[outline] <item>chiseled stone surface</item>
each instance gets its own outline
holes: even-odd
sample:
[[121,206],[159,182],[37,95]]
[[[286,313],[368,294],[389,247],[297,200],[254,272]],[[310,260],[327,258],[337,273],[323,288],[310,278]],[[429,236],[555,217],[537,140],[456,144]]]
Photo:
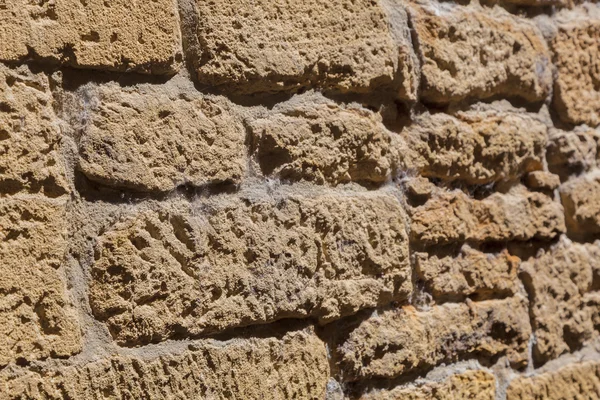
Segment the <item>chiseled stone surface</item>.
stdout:
[[29,59],[78,67],[108,70],[163,74],[176,72],[182,57],[178,10],[175,0],[158,0],[135,3],[125,0],[85,0],[37,1],[3,0],[0,6],[0,61],[15,61]]
[[600,362],[596,361],[587,361],[567,365],[555,371],[552,371],[541,374],[528,377],[521,377],[516,379],[511,382],[507,390],[507,400],[563,400],[596,399],[600,398]]
[[324,322],[354,313],[361,309],[406,298],[410,291],[410,270],[403,212],[395,197],[380,194],[351,196],[292,197],[276,202],[235,201],[212,210],[204,217],[196,218],[178,210],[165,210],[141,212],[116,224],[100,237],[91,273],[90,298],[94,315],[107,323],[112,335],[119,343],[131,345],[164,340],[168,338],[222,331],[233,327],[264,323],[283,318],[315,317]]
[[543,37],[536,25],[526,19],[513,16],[499,8],[483,8],[475,5],[462,6],[447,2],[425,1],[413,1],[410,6],[410,14],[418,47],[417,51],[421,61],[421,98],[428,102],[441,104],[472,98],[482,99],[497,95],[520,98],[532,102],[540,102],[549,95],[552,82],[551,57]]
[[0,399],[25,398],[34,400],[53,398],[90,399],[192,399],[196,398],[217,399],[257,399],[267,397],[273,399],[323,399],[329,372],[326,347],[312,331],[292,331],[279,338],[242,338],[223,343],[208,341],[195,343],[182,353],[151,358],[117,355],[85,364],[56,369],[46,369],[39,372],[30,371],[17,377],[12,377],[6,373],[0,375]]
[[75,114],[85,116],[78,136],[79,168],[89,178],[107,185],[144,191],[170,191],[181,185],[201,186],[207,184],[228,182],[239,183],[246,169],[245,131],[240,121],[236,120],[226,104],[220,104],[199,94],[191,95],[159,87],[145,87],[141,90],[122,88],[118,83],[80,89],[79,109]]
[[[247,93],[288,91],[307,86],[314,86],[341,92],[361,92],[388,90],[403,98],[414,99],[417,79],[405,14],[400,3],[394,0],[387,10],[380,0],[370,1],[333,0],[325,2],[317,0],[294,0],[282,2],[267,0],[232,0],[204,1],[194,0],[194,4],[199,17],[192,41],[197,43],[190,56],[197,69],[199,83],[223,87],[236,93]],[[396,20],[396,29],[389,25],[392,18]]]
[[488,359],[504,356],[515,366],[527,364],[527,345],[531,331],[528,319],[527,302],[523,297],[517,296],[502,300],[462,303],[448,303],[423,311],[419,311],[409,306],[382,312],[367,319],[350,332],[347,338],[338,343],[335,350],[337,354],[336,360],[343,373],[343,377],[348,381],[372,378],[391,378],[444,363],[449,363],[466,357]]
[[66,284],[63,277],[63,259],[65,255],[67,230],[65,204],[63,200],[49,200],[41,197],[24,195],[10,198],[0,198],[0,263],[2,272],[0,282],[0,367],[16,362],[27,364],[31,361],[56,357],[65,358],[77,353],[81,350],[81,332],[77,318],[66,292]]

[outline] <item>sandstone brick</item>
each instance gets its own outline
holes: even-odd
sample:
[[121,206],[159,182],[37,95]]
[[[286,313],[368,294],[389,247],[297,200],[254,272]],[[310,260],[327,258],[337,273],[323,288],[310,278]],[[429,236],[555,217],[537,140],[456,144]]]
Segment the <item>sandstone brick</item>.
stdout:
[[596,170],[587,174],[564,183],[560,188],[561,199],[565,210],[566,220],[568,231],[578,235],[595,234],[600,233],[600,203],[598,200],[600,197],[600,171]]
[[524,365],[527,361],[527,343],[531,332],[526,301],[521,296],[502,300],[491,300],[472,303],[447,303],[433,307],[426,311],[418,311],[411,306],[385,311],[364,321],[351,331],[347,338],[337,345],[337,361],[343,372],[344,379],[351,380],[370,378],[390,378],[465,358],[479,357],[483,360],[506,356],[513,365]]
[[565,400],[588,399],[596,399],[600,398],[600,362],[596,361],[587,361],[568,365],[561,368],[556,371],[552,371],[529,377],[523,377],[513,380],[510,384],[507,390],[507,400]]
[[454,374],[444,380],[437,382],[432,382],[419,385],[410,385],[407,387],[401,387],[390,390],[386,390],[374,391],[360,397],[361,400],[459,400],[467,399],[480,400],[494,400],[496,395],[496,382],[494,376],[486,371],[478,370],[473,370]]
[[257,153],[263,173],[276,175],[284,180],[298,180],[303,179],[319,183],[327,182],[336,184],[354,181],[376,183],[382,183],[391,176],[393,159],[391,145],[392,137],[375,114],[365,109],[353,108],[344,109],[332,103],[311,106],[305,104],[276,114],[268,118],[251,121],[249,125],[258,147]]
[[172,0],[145,1],[135,5],[126,0],[113,0],[109,2],[98,0],[78,1],[80,0],[30,2],[24,3],[18,0],[4,0],[0,9],[0,61],[17,61],[27,59],[53,63],[59,63],[77,67],[124,71],[129,70],[146,73],[174,73],[178,68],[178,64],[181,60],[180,32],[176,2]]
[[413,3],[410,13],[417,39],[419,56],[421,60],[421,96],[425,101],[435,103],[448,103],[470,98],[486,98],[497,95],[516,97],[532,102],[539,102],[548,96],[552,80],[550,64],[550,56],[543,37],[535,25],[525,19],[514,17],[499,9],[488,9],[458,6],[448,3]]
[[527,289],[530,294],[532,325],[536,339],[533,350],[536,361],[541,363],[557,357],[563,353],[575,350],[596,335],[594,324],[594,299],[585,297],[593,287],[595,274],[600,274],[600,243],[583,245],[572,243],[567,239],[562,239],[557,245],[538,257],[522,264],[522,277]]
[[241,122],[235,120],[227,106],[199,95],[181,95],[177,91],[159,87],[124,89],[114,83],[95,88],[89,88],[81,91],[81,111],[76,113],[85,115],[79,136],[79,167],[88,178],[108,185],[144,191],[170,191],[181,185],[199,186],[211,183],[234,182],[238,184],[246,168],[245,132]]
[[560,186],[560,180],[559,176],[545,171],[535,171],[528,174],[527,175],[525,180],[527,187],[534,189],[547,190],[554,190]]
[[240,326],[265,323],[279,319],[315,317],[324,322],[351,314],[361,309],[406,298],[410,291],[410,270],[403,212],[397,200],[391,196],[378,194],[350,196],[291,197],[275,202],[236,201],[214,208],[206,218],[175,210],[163,210],[142,212],[116,224],[100,237],[92,272],[90,299],[95,316],[106,322],[114,338],[124,345],[159,341],[170,337],[193,336]]
[[517,272],[520,261],[518,257],[510,255],[506,249],[496,253],[486,253],[473,248],[468,245],[463,245],[458,252],[437,251],[430,254],[423,252],[415,252],[415,268],[418,276],[428,290],[433,294],[434,298],[444,299],[449,298],[464,298],[468,296],[476,295],[481,298],[487,298],[495,295],[499,296],[516,293],[517,284]]
[[0,397],[4,399],[25,398],[34,400],[52,398],[93,399],[194,399],[198,398],[215,399],[258,399],[266,397],[272,399],[323,399],[329,372],[326,348],[312,331],[293,331],[279,339],[271,337],[261,338],[237,339],[224,343],[208,341],[191,345],[189,349],[180,354],[164,355],[157,357],[116,356],[86,364],[55,369],[45,368],[41,374],[28,371],[17,377],[0,376],[0,388],[4,388]]
[[418,171],[423,176],[449,181],[460,180],[470,184],[485,184],[501,180],[509,180],[517,178],[527,172],[541,169],[546,141],[546,126],[532,115],[516,111],[504,111],[498,110],[478,111],[459,112],[455,117],[441,113],[432,114],[426,113],[417,118],[415,122],[401,133],[407,149],[403,160],[404,168]]
[[198,26],[194,29],[192,42],[197,42],[197,47],[190,56],[196,68],[199,82],[214,86],[222,86],[237,93],[275,92],[313,86],[344,92],[363,92],[388,89],[405,98],[415,99],[416,76],[405,13],[401,5],[394,3],[389,10],[399,27],[395,29],[391,27],[384,7],[379,1],[357,2],[348,0],[318,1],[295,0],[287,2],[223,0],[210,2],[194,0],[198,15]]
[[600,124],[600,49],[597,44],[600,40],[600,18],[587,17],[573,20],[561,24],[551,43],[557,75],[554,87],[554,105],[561,119],[565,122],[576,124],[587,124],[591,126],[596,126]]
[[81,336],[77,320],[66,294],[66,283],[62,278],[61,264],[66,250],[66,227],[64,202],[31,197],[0,198],[0,257],[3,275],[0,279],[0,338],[0,367],[13,362],[26,362],[53,357],[66,357],[81,351]]
[[569,175],[576,174],[590,170],[597,166],[599,154],[598,149],[600,142],[600,133],[595,130],[584,127],[571,131],[565,131],[558,129],[551,129],[549,133],[549,137],[546,154],[549,171],[559,175],[563,181],[568,179]]
[[561,205],[542,193],[529,192],[520,187],[516,187],[507,194],[495,193],[481,200],[471,198],[461,191],[442,192],[434,196],[423,205],[415,208],[412,215],[411,240],[426,245],[461,242],[465,241],[486,242],[523,241],[533,239],[550,239],[565,231],[564,215]]
[[0,64],[0,194],[21,192],[41,193],[54,197],[64,194],[69,190],[65,177],[65,168],[59,152],[61,137],[60,128],[52,107],[52,97],[48,77],[42,73],[31,72],[25,65],[12,69]]

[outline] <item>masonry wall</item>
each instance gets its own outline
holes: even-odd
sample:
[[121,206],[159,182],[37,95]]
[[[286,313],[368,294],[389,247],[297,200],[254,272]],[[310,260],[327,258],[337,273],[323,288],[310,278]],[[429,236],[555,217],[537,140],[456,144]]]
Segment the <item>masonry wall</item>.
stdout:
[[568,0],[504,0],[500,3],[373,0],[0,0],[0,399],[600,399],[600,240],[600,26],[600,5]]

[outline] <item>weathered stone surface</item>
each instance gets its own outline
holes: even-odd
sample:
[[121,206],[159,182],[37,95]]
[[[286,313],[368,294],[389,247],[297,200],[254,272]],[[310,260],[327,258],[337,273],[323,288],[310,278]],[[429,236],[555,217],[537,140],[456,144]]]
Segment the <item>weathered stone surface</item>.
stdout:
[[478,370],[473,370],[454,374],[442,381],[438,382],[432,382],[420,385],[411,385],[407,387],[401,387],[390,390],[373,391],[360,397],[361,400],[460,400],[468,399],[479,400],[494,400],[496,395],[496,382],[494,376],[486,371]]
[[584,297],[593,288],[594,276],[600,277],[600,243],[584,245],[573,243],[564,238],[549,251],[521,265],[521,275],[529,293],[533,328],[536,339],[533,349],[536,362],[545,362],[567,352],[574,351],[595,335],[593,298]]
[[486,98],[496,95],[518,97],[531,102],[540,102],[548,96],[552,80],[550,64],[550,56],[544,40],[536,26],[525,19],[512,16],[499,8],[485,9],[474,6],[465,7],[445,2],[423,2],[411,4],[410,11],[418,45],[418,54],[421,59],[421,96],[425,101],[435,103],[448,103],[470,98]]
[[578,235],[595,234],[600,233],[600,192],[600,170],[595,170],[587,174],[564,183],[560,188],[561,199],[565,210],[566,220],[568,231]]
[[263,173],[276,175],[284,180],[298,180],[303,179],[319,183],[327,182],[336,184],[354,181],[376,183],[381,183],[390,177],[393,165],[393,157],[391,151],[392,138],[374,112],[358,108],[342,108],[332,103],[313,106],[304,105],[280,112],[268,118],[250,121],[249,125],[258,147],[257,153]]
[[206,220],[174,210],[150,211],[142,212],[115,225],[100,237],[93,266],[90,298],[95,317],[107,322],[114,339],[125,345],[159,341],[174,336],[192,336],[239,326],[264,323],[283,318],[303,318],[311,316],[326,321],[349,315],[361,309],[406,298],[410,291],[410,270],[403,212],[395,197],[379,194],[353,196],[292,197],[276,202],[235,201],[212,210]]
[[522,365],[527,363],[527,343],[531,332],[526,301],[521,296],[502,300],[462,303],[448,303],[433,307],[427,311],[418,311],[411,306],[383,312],[364,321],[349,334],[348,338],[337,345],[337,361],[342,369],[344,378],[350,380],[378,377],[390,378],[443,363],[451,362],[467,357],[478,357],[482,359],[493,359],[505,355],[513,365]]
[[463,245],[457,253],[440,251],[430,255],[424,252],[415,252],[415,268],[418,276],[435,298],[463,298],[475,294],[482,299],[497,295],[515,294],[517,285],[517,272],[520,261],[518,257],[510,255],[506,249],[496,253],[486,253],[473,248],[468,245]]
[[33,73],[25,66],[12,69],[0,64],[0,194],[21,192],[40,193],[53,197],[59,196],[68,192],[68,185],[65,178],[65,169],[59,151],[61,137],[59,124],[52,108],[52,97],[48,77],[42,73]]
[[525,182],[528,187],[533,189],[548,190],[554,190],[560,186],[560,180],[559,176],[545,171],[535,171],[530,173],[526,175]]
[[557,32],[551,42],[551,46],[554,56],[553,60],[557,71],[557,77],[554,87],[554,107],[563,121],[574,124],[587,124],[593,127],[600,124],[600,48],[597,44],[600,40],[600,18],[585,17],[573,20],[560,25]]
[[91,179],[108,185],[144,191],[169,191],[181,185],[199,186],[210,183],[239,182],[246,168],[245,131],[240,121],[236,121],[226,106],[199,95],[181,95],[175,90],[167,91],[160,87],[150,87],[126,89],[116,84],[81,89],[81,114],[85,115],[79,136],[79,168]]
[[584,127],[571,131],[565,131],[558,129],[551,129],[549,133],[549,137],[546,154],[549,171],[559,175],[564,182],[572,174],[578,174],[593,169],[598,163],[598,148],[600,144],[600,134],[598,131]]
[[195,399],[199,398],[214,399],[258,399],[267,397],[273,399],[323,399],[329,372],[329,368],[325,346],[312,332],[296,331],[285,335],[280,339],[267,337],[263,338],[237,339],[224,343],[207,341],[192,345],[184,353],[150,358],[144,358],[132,356],[116,356],[87,364],[57,369],[42,370],[42,374],[28,371],[17,377],[0,376],[1,398],[47,399],[52,398],[91,399]]
[[411,240],[426,245],[468,241],[483,242],[496,242],[537,239],[550,239],[565,231],[565,224],[562,206],[543,193],[529,192],[521,187],[515,187],[507,194],[495,193],[482,200],[472,199],[461,191],[441,192],[434,196],[423,205],[415,208],[412,215]]
[[35,1],[3,0],[0,9],[0,61],[16,61],[31,58],[38,61],[65,64],[76,67],[112,70],[133,70],[145,73],[174,73],[178,68],[178,64],[181,60],[180,32],[176,2],[171,0],[144,1],[134,5],[126,0],[113,0],[109,2],[98,0]]
[[517,378],[511,382],[507,390],[507,400],[566,400],[589,399],[596,399],[600,398],[600,362],[596,361],[588,361],[565,366],[556,371],[553,371],[534,376]]
[[285,2],[238,0],[223,0],[210,2],[194,0],[198,15],[198,25],[193,36],[198,45],[191,56],[200,82],[215,86],[222,86],[241,94],[290,90],[306,86],[314,86],[344,92],[362,92],[387,89],[394,91],[403,98],[415,99],[416,75],[405,14],[400,3],[390,7],[391,18],[396,19],[397,29],[391,27],[384,7],[379,1],[357,2],[349,0],[317,1],[296,0]]
[[485,184],[497,181],[514,179],[527,172],[541,169],[546,141],[546,126],[532,115],[520,112],[488,110],[460,112],[455,116],[440,113],[432,114],[426,113],[417,118],[415,122],[401,133],[407,150],[403,155],[404,168],[419,171],[420,175],[449,181],[460,180],[470,184]]
[[65,202],[27,196],[20,196],[16,198],[0,198],[0,263],[2,271],[0,281],[0,367],[17,360],[26,362],[53,357],[66,357],[76,353],[81,349],[81,335],[76,317],[66,294],[66,282],[63,281],[61,267],[66,248]]

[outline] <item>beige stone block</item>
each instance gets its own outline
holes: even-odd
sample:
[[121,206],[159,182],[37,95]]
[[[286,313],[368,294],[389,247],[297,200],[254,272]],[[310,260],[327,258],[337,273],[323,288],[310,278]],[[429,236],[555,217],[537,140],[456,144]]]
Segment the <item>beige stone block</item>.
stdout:
[[584,235],[600,233],[600,203],[598,200],[600,197],[600,170],[594,170],[592,172],[570,180],[560,186],[560,193],[565,212],[567,226],[569,231],[577,235]]

